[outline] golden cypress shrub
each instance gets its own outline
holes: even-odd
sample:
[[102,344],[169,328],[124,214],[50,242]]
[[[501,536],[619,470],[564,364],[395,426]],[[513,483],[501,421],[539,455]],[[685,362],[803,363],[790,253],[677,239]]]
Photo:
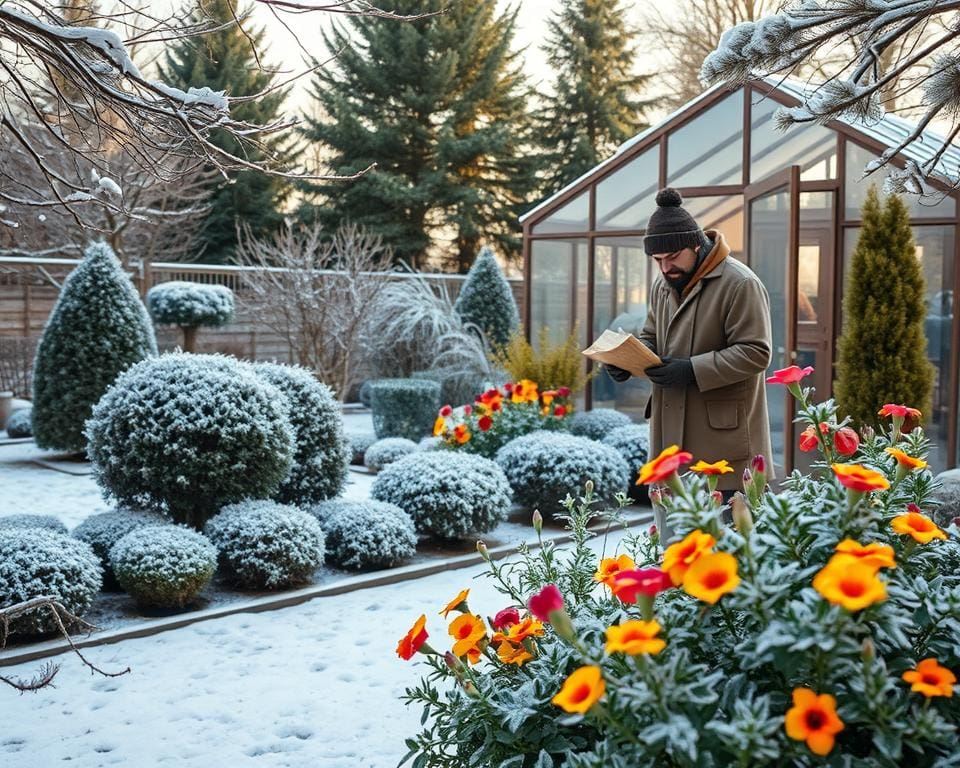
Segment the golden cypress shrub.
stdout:
[[597,372],[586,373],[580,349],[577,328],[561,343],[551,343],[548,327],[541,327],[536,348],[528,342],[522,331],[514,332],[506,346],[491,355],[491,361],[507,372],[513,381],[527,379],[537,382],[540,391],[554,389],[563,386],[569,387],[573,394],[582,391],[586,384]]

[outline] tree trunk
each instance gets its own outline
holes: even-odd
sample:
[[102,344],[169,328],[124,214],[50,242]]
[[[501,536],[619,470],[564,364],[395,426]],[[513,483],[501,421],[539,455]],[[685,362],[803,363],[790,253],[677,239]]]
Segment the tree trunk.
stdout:
[[183,351],[190,353],[194,353],[196,350],[196,339],[198,327],[196,326],[181,326],[184,338]]

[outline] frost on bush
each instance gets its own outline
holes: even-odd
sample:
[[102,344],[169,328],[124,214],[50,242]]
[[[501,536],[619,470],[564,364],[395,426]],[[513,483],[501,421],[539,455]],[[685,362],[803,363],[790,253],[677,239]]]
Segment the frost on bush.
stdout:
[[53,515],[37,514],[16,514],[7,516],[0,517],[0,528],[39,528],[61,534],[67,534],[68,530],[61,520]]
[[38,447],[80,452],[86,448],[84,424],[94,406],[120,373],[133,364],[157,352],[152,324],[136,290],[109,246],[104,243],[90,245],[81,263],[67,278],[49,318],[38,346],[34,366],[32,430]]
[[157,323],[191,327],[196,326],[217,327],[227,324],[233,319],[235,308],[233,292],[227,286],[202,284],[180,281],[170,281],[153,287],[147,292],[146,301],[150,314]]
[[347,432],[345,436],[350,452],[350,463],[354,465],[362,465],[364,461],[364,456],[368,448],[379,439],[374,433],[351,433]]
[[933,491],[931,500],[935,506],[934,514],[939,524],[945,527],[949,526],[955,519],[960,518],[960,470],[952,469],[939,474],[936,479],[938,484]]
[[375,432],[379,438],[392,437],[405,437],[412,440],[417,440],[430,433],[435,418],[440,406],[440,384],[434,381],[407,379],[382,379],[374,382],[371,386],[371,402]]
[[539,509],[543,514],[551,514],[562,510],[561,500],[566,497],[571,487],[582,487],[587,480],[594,482],[595,496],[604,501],[611,502],[617,492],[626,491],[631,472],[622,456],[615,448],[584,437],[557,432],[539,431],[512,440],[497,453],[496,462],[501,467],[513,490],[516,502],[526,507]]
[[32,408],[23,408],[12,413],[7,419],[6,426],[7,436],[10,438],[23,438],[32,436]]
[[513,292],[489,247],[483,247],[470,269],[453,306],[465,322],[474,325],[482,331],[491,344],[497,347],[504,347],[519,326],[519,314]]
[[640,470],[649,459],[649,424],[631,424],[613,430],[599,441],[616,449],[627,463],[631,473],[630,483],[632,488]]
[[[101,571],[98,559],[88,544],[58,533],[36,528],[0,527],[0,608],[43,596],[53,596],[71,613],[80,618],[87,611],[101,586]],[[23,615],[12,620],[9,628],[11,633],[35,634],[55,631],[58,627],[47,607]]]
[[224,576],[233,584],[247,589],[280,589],[309,582],[314,571],[324,563],[325,541],[324,533],[316,518],[296,507],[267,500],[247,500],[226,507],[207,522],[204,531],[217,547]]
[[119,504],[168,512],[174,520],[199,527],[223,505],[249,497],[264,497],[274,493],[289,471],[294,449],[293,433],[281,393],[252,374],[251,369],[227,357],[178,353],[144,361],[124,373],[96,406],[88,425],[89,451],[95,478],[103,490]]
[[491,530],[508,515],[511,503],[511,489],[504,474],[494,462],[479,456],[445,451],[415,453],[395,461],[378,474],[371,490],[372,498],[397,505],[411,516],[418,532],[431,534],[439,538],[454,539]]
[[592,440],[601,440],[614,430],[632,424],[630,417],[614,409],[600,408],[575,413],[570,423],[570,432],[575,435],[586,437]]
[[373,443],[365,452],[363,462],[368,469],[379,471],[396,460],[419,450],[418,444],[411,440],[404,438],[384,438]]
[[217,550],[205,537],[186,526],[161,524],[141,526],[124,535],[110,550],[110,565],[119,585],[142,606],[160,608],[180,608],[193,601],[211,579],[216,569]]
[[417,540],[414,524],[410,516],[396,505],[374,500],[364,501],[351,501],[336,499],[316,505],[308,510],[317,517],[326,536],[327,555],[331,562],[341,567],[353,569],[393,567],[415,555]]
[[411,379],[437,381],[441,385],[440,398],[441,404],[459,405],[473,403],[476,396],[483,391],[487,383],[487,377],[476,372],[466,371],[458,367],[449,366],[411,373]]
[[261,362],[252,367],[257,376],[278,390],[286,404],[287,414],[293,429],[295,446],[290,472],[272,497],[283,503],[313,503],[337,496],[345,486],[347,471],[347,447],[343,432],[340,405],[327,385],[321,383],[305,368]]
[[105,586],[112,587],[116,585],[114,574],[110,566],[110,550],[126,534],[143,526],[167,523],[165,516],[155,512],[121,508],[89,516],[71,532],[74,537],[89,544],[100,559],[104,570]]

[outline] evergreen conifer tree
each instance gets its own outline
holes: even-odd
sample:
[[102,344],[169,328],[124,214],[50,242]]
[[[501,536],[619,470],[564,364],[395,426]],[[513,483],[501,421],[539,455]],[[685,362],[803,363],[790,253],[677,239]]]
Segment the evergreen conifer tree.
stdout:
[[903,404],[917,408],[928,416],[932,394],[933,368],[927,357],[927,347],[923,326],[925,313],[923,273],[918,263],[907,209],[899,197],[891,195],[883,207],[875,188],[871,187],[862,210],[862,227],[849,270],[844,301],[844,328],[839,343],[838,379],[835,390],[840,415],[851,416],[857,425],[877,426],[877,410],[885,403]]
[[440,256],[457,271],[466,272],[482,239],[493,240],[507,255],[517,255],[520,241],[517,217],[534,192],[535,161],[527,150],[531,125],[526,112],[527,91],[512,44],[517,10],[498,13],[493,2],[466,0],[451,5],[443,0],[396,0],[390,10],[405,14],[444,13],[408,23],[367,16],[353,16],[325,36],[327,49],[340,52],[333,67],[319,70],[313,91],[321,116],[307,119],[306,138],[330,150],[329,167],[334,174],[352,174],[376,162],[376,170],[351,183],[333,182],[309,187],[315,205],[303,210],[304,216],[317,216],[331,231],[348,220],[383,238],[394,250],[396,258],[416,268],[423,267],[429,253]]
[[86,448],[84,425],[94,406],[120,373],[132,364],[157,353],[152,323],[134,287],[111,248],[105,242],[88,246],[83,260],[65,281],[39,342],[34,365],[32,424],[35,439],[38,447],[80,452]]
[[555,191],[582,175],[611,154],[624,141],[647,127],[643,114],[654,102],[641,100],[638,96],[652,76],[634,74],[635,51],[631,44],[636,32],[627,23],[627,7],[619,0],[562,0],[562,4],[549,21],[546,41],[543,48],[554,77],[552,93],[544,96],[545,105],[538,116],[538,136],[544,151],[547,169],[546,182],[548,191]]
[[491,249],[484,247],[478,255],[463,284],[454,306],[464,321],[472,323],[482,330],[490,344],[497,348],[505,347],[519,325],[519,314],[513,293],[497,262]]
[[[187,37],[177,41],[168,48],[160,68],[161,80],[185,91],[190,87],[207,86],[214,90],[224,90],[229,97],[250,96],[261,92],[271,84],[272,75],[259,67],[252,46],[260,50],[265,37],[264,29],[256,30],[249,37],[234,23],[234,13],[240,15],[245,12],[237,6],[237,0],[203,0],[202,9],[194,12],[194,20],[206,19],[224,28],[199,37]],[[237,240],[236,228],[238,221],[248,225],[253,236],[271,235],[282,223],[283,217],[279,208],[291,189],[283,179],[254,171],[239,171],[226,181],[220,175],[211,182],[214,188],[209,202],[211,209],[198,235],[197,251],[205,263],[225,263],[232,260]],[[252,123],[269,124],[279,118],[286,95],[285,91],[275,91],[250,101],[231,104],[231,117]],[[276,157],[278,164],[288,158],[290,151],[284,139],[263,138],[264,149],[253,156],[232,137],[225,134],[211,134],[211,140],[218,146],[238,156],[260,162]]]

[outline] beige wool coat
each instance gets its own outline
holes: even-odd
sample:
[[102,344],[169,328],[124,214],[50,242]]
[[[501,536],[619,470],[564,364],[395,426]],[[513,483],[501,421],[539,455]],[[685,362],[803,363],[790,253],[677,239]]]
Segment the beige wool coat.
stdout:
[[710,462],[726,459],[736,471],[720,476],[719,489],[741,489],[743,470],[758,453],[766,458],[767,475],[772,478],[772,454],[764,376],[771,359],[772,348],[769,294],[760,280],[747,266],[728,256],[730,250],[720,232],[706,231],[716,246],[704,262],[719,261],[718,265],[689,287],[682,301],[660,274],[651,286],[650,307],[640,339],[652,345],[659,356],[690,357],[697,383],[684,389],[655,386],[647,407],[650,424],[650,458],[674,443],[693,454],[694,459]]

